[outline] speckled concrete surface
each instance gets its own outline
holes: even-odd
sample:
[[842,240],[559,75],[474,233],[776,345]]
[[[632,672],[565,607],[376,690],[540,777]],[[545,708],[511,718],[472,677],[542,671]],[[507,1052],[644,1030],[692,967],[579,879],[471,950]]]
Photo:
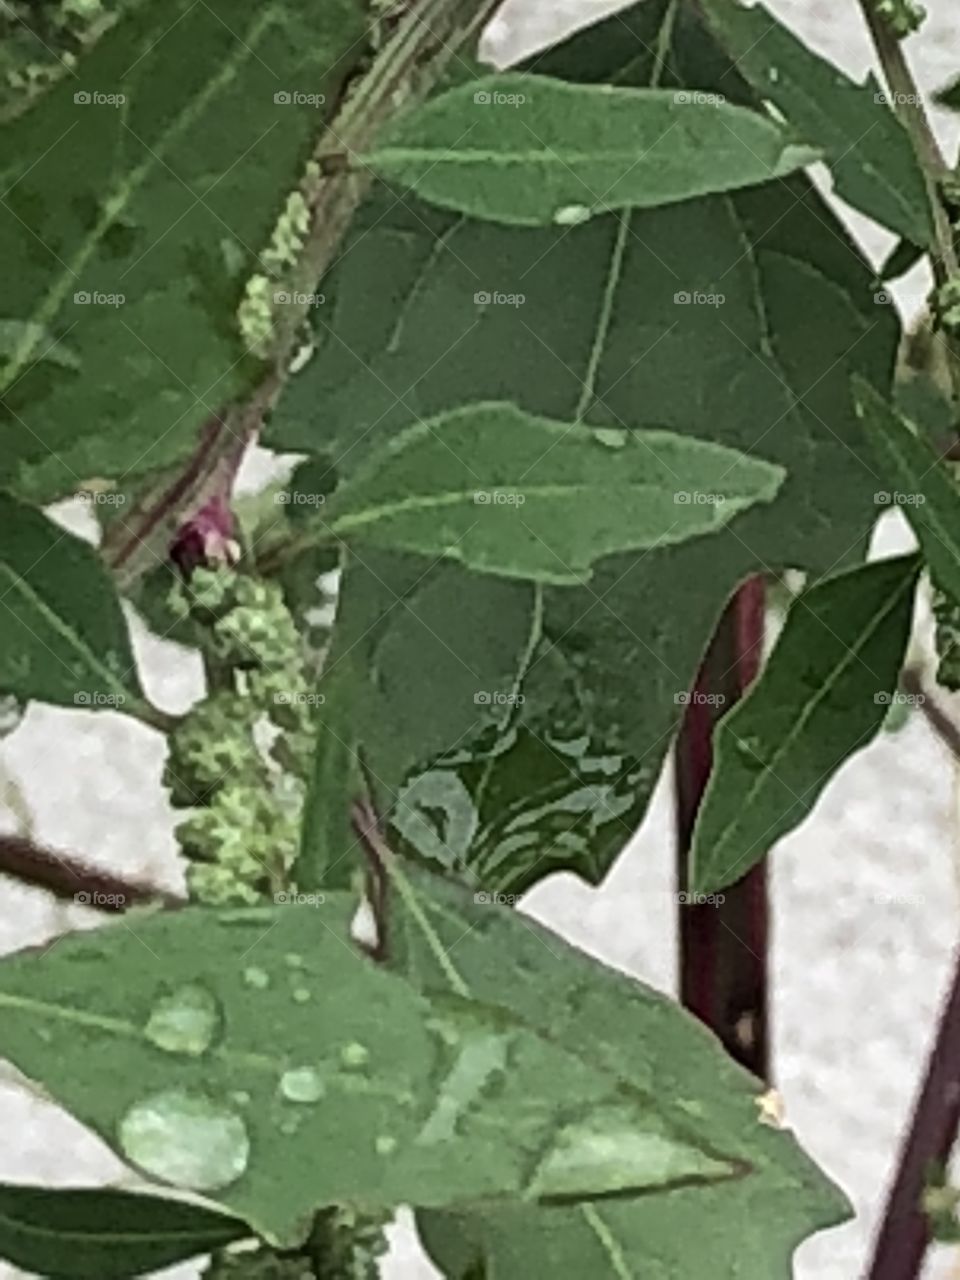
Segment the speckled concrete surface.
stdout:
[[[797,1255],[798,1280],[853,1280],[861,1273],[866,1247],[929,1039],[958,926],[956,783],[952,764],[919,719],[895,736],[885,736],[848,763],[832,782],[813,815],[776,850],[775,1027],[778,1080],[791,1122],[807,1147],[853,1196],[858,1221],[808,1242]],[[176,884],[170,812],[159,784],[163,748],[160,736],[111,714],[94,715],[36,707],[0,749],[0,767],[19,784],[33,815],[37,835],[129,872]],[[641,832],[601,890],[560,875],[531,894],[526,908],[593,953],[669,990],[674,980],[674,942],[668,893],[672,855],[668,789],[663,785]],[[129,1177],[98,1140],[26,1088],[0,1064],[0,1178],[90,1184]],[[854,0],[773,0],[772,7],[825,54],[858,75],[870,63],[867,41]],[[487,51],[499,60],[534,46],[559,25],[617,6],[587,0],[510,0],[488,34]],[[68,925],[89,925],[89,914],[53,906],[44,896],[3,882],[0,900],[0,951],[50,939]],[[923,88],[937,87],[960,69],[960,7],[952,0],[927,0],[931,19],[909,51]],[[179,710],[199,694],[199,671],[189,654],[137,631],[137,642],[151,694],[164,707]],[[386,1270],[389,1280],[424,1280],[433,1273],[417,1254],[410,1231],[400,1231]],[[960,1277],[956,1255],[945,1249],[932,1257],[926,1280]],[[876,261],[890,238],[855,215],[849,216]],[[925,285],[916,272],[897,291],[906,315],[917,310]],[[956,144],[957,119],[938,114],[935,121],[946,142]],[[904,536],[895,529],[885,534],[887,549]],[[18,1274],[0,1265],[0,1280]]]

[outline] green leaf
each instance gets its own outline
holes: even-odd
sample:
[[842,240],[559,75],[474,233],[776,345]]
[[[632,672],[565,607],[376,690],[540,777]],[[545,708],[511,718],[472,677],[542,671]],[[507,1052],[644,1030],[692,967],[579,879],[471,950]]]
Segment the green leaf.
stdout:
[[117,709],[149,719],[153,713],[144,698],[120,603],[113,586],[94,549],[47,518],[43,514],[0,491],[0,689],[19,697],[90,710]]
[[939,105],[955,110],[960,111],[960,76],[934,93],[934,101]]
[[960,602],[960,498],[954,481],[928,443],[914,432],[906,419],[873,388],[856,378],[854,384],[858,408],[881,467],[885,483],[896,487],[880,490],[877,496],[883,505],[901,507],[909,519],[920,542],[922,552],[939,587]]
[[760,96],[771,101],[805,141],[824,150],[833,175],[837,194],[864,213],[917,245],[932,248],[935,237],[925,179],[907,134],[888,105],[873,74],[861,86],[809,48],[760,3],[747,8],[731,0],[706,0],[704,8],[708,22],[744,77],[748,79]]
[[[260,262],[289,191],[296,186],[323,118],[321,109],[289,101],[291,91],[334,98],[350,48],[363,33],[361,10],[350,0],[330,0],[320,8],[307,0],[211,0],[149,1],[124,16],[85,59],[30,110],[0,131],[0,172],[6,194],[0,214],[0,258],[18,266],[5,280],[4,315],[22,326],[19,339],[1,362],[0,480],[24,495],[44,500],[71,491],[85,478],[155,471],[188,454],[200,423],[250,387],[259,370],[239,332],[236,314],[248,277],[264,270]],[[53,360],[61,348],[80,368],[58,368]]]
[[872,738],[882,725],[896,687],[911,627],[914,589],[920,567],[916,555],[875,562],[833,577],[803,593],[791,607],[783,632],[763,673],[746,698],[721,720],[715,738],[715,762],[695,832],[691,861],[691,883],[698,892],[711,893],[741,878],[782,837],[812,810],[823,788],[839,765]]
[[469,406],[407,428],[365,466],[357,470],[331,500],[330,530],[346,540],[455,559],[476,570],[558,583],[581,582],[597,558],[615,551],[673,544],[722,527],[744,508],[773,498],[783,478],[782,469],[722,447],[664,432],[596,431],[582,425],[537,418],[509,404],[488,403]]
[[639,1074],[594,1055],[590,1038],[558,1047],[538,1020],[453,990],[423,993],[404,977],[376,966],[350,942],[349,927],[357,900],[335,893],[317,905],[167,912],[128,918],[124,925],[65,938],[43,956],[24,954],[0,961],[2,1053],[149,1177],[210,1196],[271,1240],[286,1246],[302,1239],[317,1208],[347,1201],[363,1211],[403,1204],[433,1206],[666,1191],[677,1185],[701,1186],[741,1177],[742,1162],[734,1135],[723,1145],[702,1141],[697,1120],[645,1086]]
[[599,1061],[657,1099],[666,1112],[692,1120],[703,1143],[710,1149],[737,1152],[739,1177],[705,1186],[678,1187],[666,1195],[626,1196],[553,1208],[516,1205],[467,1213],[417,1215],[427,1246],[445,1270],[446,1258],[436,1250],[442,1228],[457,1227],[466,1236],[459,1249],[464,1265],[483,1255],[490,1275],[509,1280],[534,1275],[590,1276],[592,1280],[633,1280],[656,1275],[658,1280],[683,1280],[706,1275],[722,1280],[764,1280],[788,1274],[790,1254],[804,1236],[848,1217],[847,1201],[810,1162],[790,1135],[762,1122],[762,1085],[736,1066],[704,1027],[662,994],[585,956],[552,932],[515,912],[467,895],[435,877],[410,872],[393,902],[396,920],[391,964],[428,997],[456,985],[499,1016],[520,1017],[566,1048],[588,1043]]
[[57,1280],[120,1279],[156,1270],[221,1247],[249,1235],[249,1229],[237,1220],[195,1204],[153,1196],[108,1189],[63,1189],[0,1184],[0,1256],[18,1267]]
[[448,91],[400,118],[361,159],[382,177],[413,188],[423,199],[471,216],[520,226],[569,225],[611,209],[669,204],[712,192],[726,191],[778,178],[818,159],[819,154],[763,115],[698,92],[578,85],[546,77],[513,73],[486,77]]

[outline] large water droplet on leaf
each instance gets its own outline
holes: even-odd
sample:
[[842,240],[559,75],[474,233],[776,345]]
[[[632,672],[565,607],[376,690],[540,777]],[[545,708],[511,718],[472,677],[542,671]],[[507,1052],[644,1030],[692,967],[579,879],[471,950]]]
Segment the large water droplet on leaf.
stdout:
[[246,1170],[250,1153],[249,1135],[243,1119],[231,1108],[201,1093],[174,1089],[155,1094],[134,1104],[122,1119],[119,1130],[120,1146],[127,1157],[143,1171],[177,1187],[199,1191],[212,1191],[225,1188],[237,1180]]
[[291,1068],[282,1075],[280,1082],[280,1092],[288,1101],[300,1103],[315,1103],[324,1096],[326,1089],[321,1073],[314,1067]]
[[156,1002],[145,1028],[145,1036],[157,1047],[168,1052],[199,1056],[210,1048],[222,1028],[222,1015],[218,1001],[211,991],[199,984],[185,984]]
[[264,970],[255,966],[248,966],[243,973],[243,979],[246,985],[252,988],[260,990],[268,988],[270,984],[270,978],[268,973]]

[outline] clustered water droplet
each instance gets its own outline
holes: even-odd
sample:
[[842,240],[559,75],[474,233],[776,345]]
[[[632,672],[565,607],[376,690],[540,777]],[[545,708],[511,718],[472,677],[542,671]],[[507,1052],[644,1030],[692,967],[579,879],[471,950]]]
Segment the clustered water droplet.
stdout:
[[163,996],[155,1003],[145,1027],[146,1038],[157,1047],[167,1052],[200,1056],[210,1048],[221,1030],[222,1016],[219,1003],[211,991],[199,984],[193,983],[183,985]]
[[326,1087],[320,1071],[311,1066],[303,1066],[289,1069],[282,1074],[279,1087],[282,1096],[290,1102],[301,1103],[315,1103],[323,1097],[326,1091]]
[[250,1140],[244,1120],[231,1107],[199,1092],[175,1089],[156,1093],[132,1105],[121,1120],[119,1131],[120,1146],[128,1158],[143,1171],[173,1186],[198,1191],[220,1190],[234,1183],[246,1170],[250,1154]]

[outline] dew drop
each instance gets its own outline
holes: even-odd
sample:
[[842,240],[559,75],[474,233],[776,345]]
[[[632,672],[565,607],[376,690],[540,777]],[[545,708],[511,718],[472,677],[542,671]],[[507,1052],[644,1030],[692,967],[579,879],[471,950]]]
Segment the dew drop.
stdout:
[[280,1091],[283,1097],[289,1101],[299,1103],[315,1103],[323,1097],[327,1089],[319,1071],[313,1067],[299,1067],[287,1070],[280,1079]]
[[587,206],[580,204],[574,204],[558,208],[553,215],[554,224],[560,226],[575,226],[587,221],[593,216],[593,211]]
[[769,67],[767,73],[768,78],[771,83],[776,83],[779,81],[780,75],[779,69],[775,67]]
[[143,1171],[177,1187],[199,1191],[220,1190],[234,1183],[246,1170],[250,1152],[249,1136],[243,1119],[229,1107],[201,1093],[184,1090],[168,1090],[153,1095],[134,1104],[123,1117],[119,1129],[120,1146],[128,1158]]
[[243,980],[247,986],[255,989],[262,990],[268,988],[270,984],[270,978],[268,973],[264,970],[255,966],[250,966],[245,969],[243,973]]
[[397,1139],[390,1135],[380,1135],[376,1138],[375,1145],[375,1149],[378,1155],[385,1156],[391,1155],[396,1149],[398,1145]]
[[159,999],[153,1008],[145,1028],[145,1035],[152,1044],[166,1052],[200,1056],[210,1048],[220,1031],[222,1024],[222,1016],[219,1003],[211,991],[199,984],[185,984]]
[[353,1042],[344,1046],[341,1050],[341,1058],[345,1066],[355,1068],[364,1066],[369,1062],[370,1054],[366,1046],[358,1042]]
[[303,956],[297,953],[287,953],[284,958],[286,965],[292,969],[302,969],[305,963]]
[[292,993],[292,997],[296,1003],[305,1003],[310,1001],[312,997],[311,991],[307,988],[302,986],[294,989]]
[[628,435],[626,431],[613,428],[596,428],[593,432],[594,438],[601,444],[609,448],[616,449],[624,447],[627,443]]

